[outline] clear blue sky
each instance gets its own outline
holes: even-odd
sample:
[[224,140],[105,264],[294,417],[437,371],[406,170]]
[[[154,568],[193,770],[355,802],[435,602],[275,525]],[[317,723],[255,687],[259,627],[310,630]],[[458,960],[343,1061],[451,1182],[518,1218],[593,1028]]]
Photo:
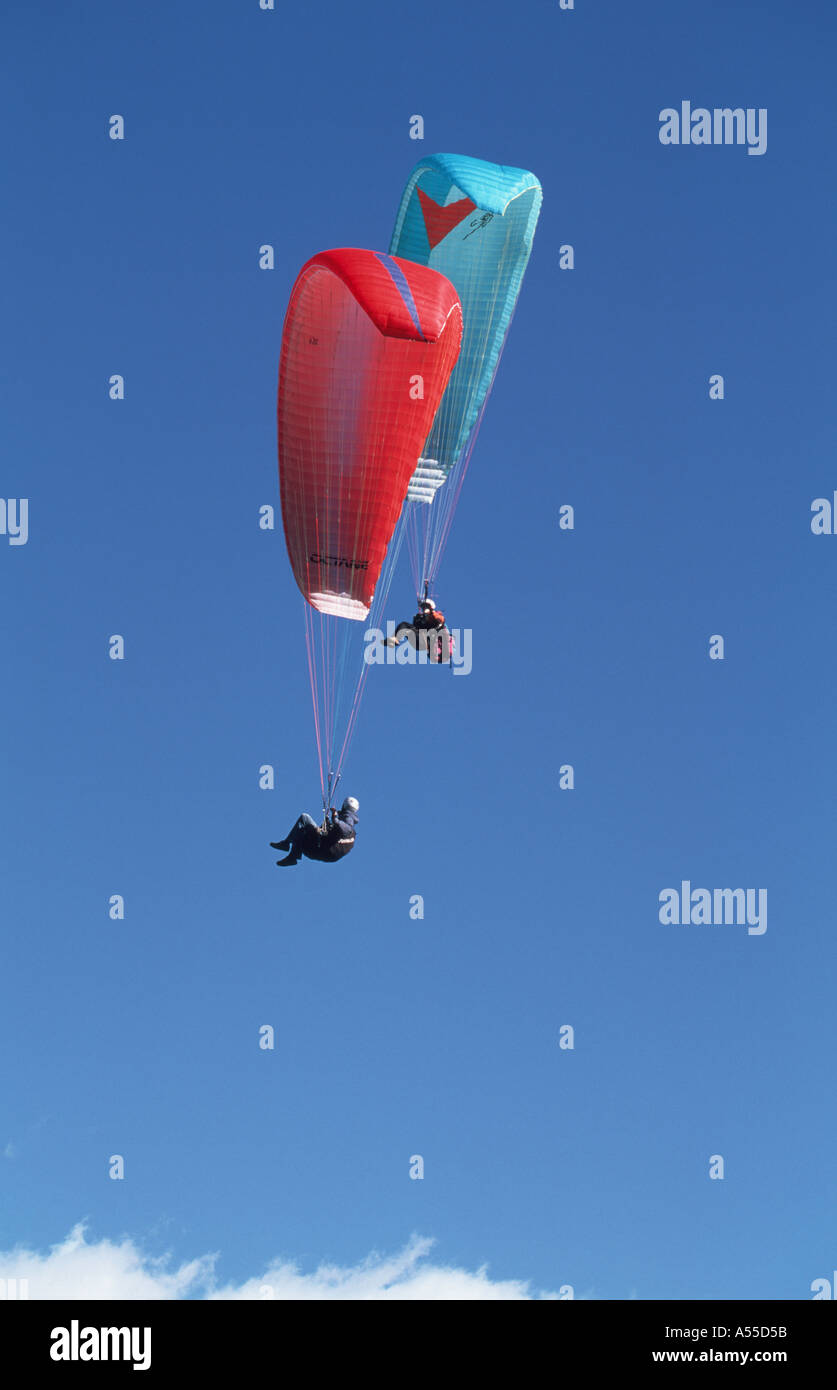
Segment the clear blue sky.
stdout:
[[[123,1235],[183,1259],[216,1249],[224,1277],[242,1280],[276,1255],[350,1265],[421,1232],[445,1263],[605,1298],[810,1297],[810,1281],[835,1269],[834,615],[837,538],[811,536],[810,501],[837,488],[834,326],[834,62],[837,16],[833,3],[583,0],[568,14],[553,1],[285,6],[270,14],[249,3],[10,4],[3,20],[2,114],[6,207],[0,239],[7,278],[2,495],[30,498],[29,543],[1,547],[3,795],[0,1149],[0,1245],[48,1246],[85,1218],[94,1237]],[[402,186],[418,155],[442,150],[530,168],[541,178],[545,204],[519,306],[457,516],[439,590],[452,624],[474,629],[472,675],[397,667],[372,671],[344,786],[361,800],[359,844],[344,864],[280,873],[266,844],[319,797],[301,612],[281,533],[258,530],[258,507],[277,500],[275,382],[284,306],[300,264],[329,245],[387,246]],[[658,113],[681,102],[769,109],[768,150],[661,147]],[[696,885],[768,888],[768,931],[660,925],[657,894],[685,877]],[[412,598],[405,556],[390,616]],[[125,1154],[126,1181],[107,1179],[109,1154]],[[107,660],[109,634],[125,635],[125,662]],[[277,766],[276,791],[258,790],[260,764]],[[110,374],[125,374],[125,402],[107,399]],[[110,114],[125,115],[125,142],[106,138]],[[557,529],[563,502],[576,507],[575,533]],[[108,920],[110,894],[126,897],[125,922]],[[276,246],[276,270],[258,270],[258,247]],[[574,764],[576,790],[558,790],[560,764]],[[276,1051],[258,1050],[261,1024],[276,1027]],[[725,374],[726,400],[707,399],[713,372]],[[711,634],[725,635],[726,660],[707,659]],[[425,144],[408,139],[412,114],[425,116]],[[424,1155],[425,1181],[408,1180],[411,1154]],[[562,243],[575,246],[576,270],[558,269]],[[576,1028],[574,1052],[556,1046],[563,1023]],[[714,1153],[727,1163],[723,1182],[707,1178]],[[425,896],[424,922],[408,917],[414,893]]]

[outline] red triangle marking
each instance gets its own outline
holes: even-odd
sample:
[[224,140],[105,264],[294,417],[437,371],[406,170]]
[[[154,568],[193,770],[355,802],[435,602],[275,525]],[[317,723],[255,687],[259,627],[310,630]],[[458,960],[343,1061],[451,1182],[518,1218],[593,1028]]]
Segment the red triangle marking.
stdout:
[[417,188],[430,248],[432,249],[457,225],[471,212],[477,210],[477,205],[467,197],[446,206],[439,205],[419,188]]

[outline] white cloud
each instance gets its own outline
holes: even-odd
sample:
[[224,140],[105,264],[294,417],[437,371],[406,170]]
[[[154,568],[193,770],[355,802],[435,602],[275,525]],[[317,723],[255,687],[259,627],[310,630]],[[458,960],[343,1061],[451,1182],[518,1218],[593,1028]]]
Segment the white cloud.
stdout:
[[117,1244],[106,1239],[87,1244],[83,1223],[78,1223],[62,1243],[53,1246],[44,1254],[21,1247],[0,1253],[0,1279],[27,1280],[29,1299],[175,1299],[193,1293],[212,1279],[213,1256],[193,1261],[171,1270],[167,1259],[157,1260],[146,1255],[127,1237]]
[[260,1276],[237,1287],[228,1285],[214,1290],[210,1297],[226,1299],[252,1299],[272,1297],[276,1299],[423,1300],[516,1300],[556,1296],[539,1294],[531,1290],[527,1282],[517,1280],[497,1281],[490,1280],[485,1265],[475,1272],[429,1262],[428,1257],[435,1241],[414,1236],[404,1249],[394,1256],[369,1255],[358,1267],[322,1265],[313,1273],[303,1274],[292,1262],[276,1261]]
[[218,1285],[215,1274],[216,1255],[209,1254],[175,1267],[171,1257],[150,1258],[131,1239],[86,1241],[84,1224],[78,1224],[64,1241],[43,1254],[20,1247],[0,1254],[0,1279],[27,1280],[29,1299],[180,1299],[184,1298],[306,1300],[521,1300],[557,1297],[533,1291],[526,1280],[492,1281],[485,1266],[474,1272],[430,1262],[429,1257],[434,1241],[414,1236],[402,1251],[390,1257],[372,1254],[354,1268],[323,1264],[311,1273],[303,1273],[293,1261],[275,1260],[263,1272],[239,1285]]

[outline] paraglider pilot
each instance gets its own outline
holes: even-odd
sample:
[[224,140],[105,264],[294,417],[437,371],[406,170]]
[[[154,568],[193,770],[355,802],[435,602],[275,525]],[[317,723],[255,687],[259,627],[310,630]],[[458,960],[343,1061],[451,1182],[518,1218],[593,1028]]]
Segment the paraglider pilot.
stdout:
[[[415,648],[427,650],[433,660],[441,663],[449,660],[453,646],[453,639],[446,626],[444,615],[427,596],[427,585],[425,585],[425,596],[420,601],[420,607],[410,623],[399,623],[394,635],[385,639],[385,645],[396,646],[406,637]],[[435,640],[418,635],[434,633],[439,634]]]
[[358,819],[359,803],[354,797],[346,797],[339,811],[331,807],[322,827],[309,815],[303,812],[285,839],[278,842],[271,842],[271,848],[287,852],[286,857],[276,861],[278,866],[284,867],[297,864],[302,856],[322,862],[335,862],[349,853],[354,846]]

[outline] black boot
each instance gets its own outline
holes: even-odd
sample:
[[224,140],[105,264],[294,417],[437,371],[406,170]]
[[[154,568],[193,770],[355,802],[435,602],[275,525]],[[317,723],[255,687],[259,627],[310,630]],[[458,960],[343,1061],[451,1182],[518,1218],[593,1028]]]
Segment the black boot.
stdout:
[[277,842],[270,842],[270,847],[277,850],[288,851],[290,848],[290,843],[288,839]]
[[289,855],[282,859],[276,861],[277,865],[281,867],[295,865],[299,862],[299,858],[290,853]]

